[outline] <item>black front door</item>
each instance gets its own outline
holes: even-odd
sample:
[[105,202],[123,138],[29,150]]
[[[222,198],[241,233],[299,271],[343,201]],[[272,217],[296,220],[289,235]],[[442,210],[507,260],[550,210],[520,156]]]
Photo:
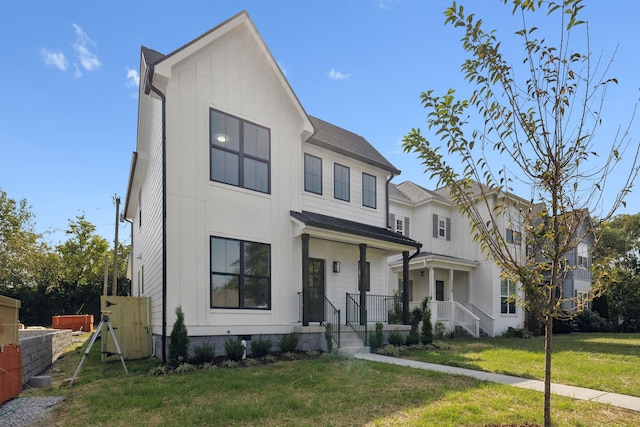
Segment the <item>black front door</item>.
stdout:
[[304,309],[307,315],[306,320],[313,322],[324,322],[324,307],[325,285],[325,260],[319,259],[309,258],[308,269],[308,288],[303,290],[304,300]]

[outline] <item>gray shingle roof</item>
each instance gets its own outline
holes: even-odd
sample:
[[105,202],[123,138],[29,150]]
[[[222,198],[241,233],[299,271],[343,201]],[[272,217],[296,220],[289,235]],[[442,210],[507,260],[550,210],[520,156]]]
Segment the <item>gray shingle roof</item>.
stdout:
[[415,204],[419,203],[427,199],[439,199],[444,202],[451,203],[443,194],[440,194],[435,191],[429,190],[410,181],[406,181],[398,185],[392,184],[390,186],[390,198],[394,198],[396,200],[403,201]]
[[309,138],[307,142],[344,155],[354,158],[363,162],[383,169],[396,175],[400,175],[400,171],[396,168],[369,143],[366,139],[359,135],[315,117],[308,116],[316,132]]
[[320,228],[374,239],[382,241],[395,243],[420,248],[422,244],[414,240],[384,228],[325,215],[306,211],[298,212],[294,211],[290,211],[290,216],[307,225]]

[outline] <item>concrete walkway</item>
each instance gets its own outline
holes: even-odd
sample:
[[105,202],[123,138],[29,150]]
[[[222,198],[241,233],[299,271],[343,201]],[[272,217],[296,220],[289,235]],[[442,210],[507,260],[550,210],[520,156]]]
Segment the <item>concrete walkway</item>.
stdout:
[[[352,356],[357,359],[379,362],[420,369],[440,372],[448,374],[465,376],[475,378],[479,380],[492,382],[544,392],[544,382],[539,380],[525,379],[507,375],[497,374],[450,366],[422,362],[362,352]],[[640,397],[629,396],[584,388],[551,383],[551,393],[577,399],[597,402],[640,412]]]

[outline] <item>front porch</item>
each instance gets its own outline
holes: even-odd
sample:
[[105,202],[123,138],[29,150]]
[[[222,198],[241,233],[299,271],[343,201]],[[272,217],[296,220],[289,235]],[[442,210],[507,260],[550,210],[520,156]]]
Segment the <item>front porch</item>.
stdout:
[[477,291],[478,287],[472,283],[472,271],[479,266],[478,262],[426,252],[422,252],[410,260],[408,267],[409,271],[407,286],[403,286],[404,268],[402,261],[392,262],[390,266],[396,277],[398,293],[408,292],[409,311],[420,305],[428,297],[431,314],[431,319],[435,329],[436,324],[440,322],[444,327],[446,333],[454,332],[457,328],[461,328],[473,337],[486,336],[495,337],[494,327],[495,319],[479,306],[478,302],[482,301],[483,293]]

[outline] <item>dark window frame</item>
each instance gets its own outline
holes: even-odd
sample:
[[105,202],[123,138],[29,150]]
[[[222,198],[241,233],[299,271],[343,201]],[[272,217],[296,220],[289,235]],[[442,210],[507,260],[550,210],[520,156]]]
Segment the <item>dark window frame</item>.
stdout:
[[[334,199],[350,202],[350,168],[347,166],[338,163],[334,163]],[[338,180],[339,176],[337,172],[340,168],[344,172],[346,172],[346,183],[341,180]],[[346,197],[342,196],[344,189],[342,188],[346,186]],[[343,190],[338,195],[338,191],[339,188]],[[342,178],[341,174],[339,178]]]
[[[231,309],[254,310],[271,310],[272,306],[272,290],[271,245],[266,243],[249,241],[215,236],[210,236],[210,309]],[[238,268],[236,272],[222,271],[214,271],[213,260],[213,246],[214,240],[233,242],[237,242],[239,250],[238,257]],[[238,294],[238,306],[220,305],[215,304],[214,297],[214,277],[237,278]],[[246,244],[262,245],[267,248],[267,265],[268,271],[267,275],[253,274],[247,274],[246,270],[245,247]],[[264,280],[267,279],[267,286],[266,307],[254,307],[245,305],[245,301],[247,294],[247,280]]]
[[[501,302],[501,314],[506,315],[516,315],[517,311],[515,298],[516,292],[516,283],[508,279],[502,279],[501,282],[500,300]],[[503,292],[503,288],[506,284],[506,293]]]
[[[362,172],[362,206],[370,208],[377,209],[377,176]],[[369,185],[373,184],[373,189],[369,188]]]
[[[304,152],[304,160],[303,158],[304,166],[304,191],[319,195],[323,195],[323,173],[322,158],[317,156],[312,155]],[[320,173],[319,178],[319,189],[314,186],[314,182],[310,179],[312,176],[315,177],[315,175],[311,175],[307,168],[307,159],[315,161],[319,161],[319,169]]]
[[[266,194],[271,194],[271,133],[269,128],[215,109],[209,108],[209,153],[210,171],[209,175],[210,181],[217,182],[242,188]],[[236,149],[221,145],[214,142],[215,133],[213,129],[213,121],[214,113],[238,121],[238,148]],[[222,179],[215,179],[213,175],[213,152],[218,152],[233,156],[237,156],[237,183]],[[267,159],[258,155],[248,153],[246,148],[245,133],[245,127],[252,126],[257,129],[261,129],[267,132]],[[266,189],[261,189],[259,185],[254,188],[245,182],[245,165],[246,161],[256,162],[258,164],[266,165]]]

